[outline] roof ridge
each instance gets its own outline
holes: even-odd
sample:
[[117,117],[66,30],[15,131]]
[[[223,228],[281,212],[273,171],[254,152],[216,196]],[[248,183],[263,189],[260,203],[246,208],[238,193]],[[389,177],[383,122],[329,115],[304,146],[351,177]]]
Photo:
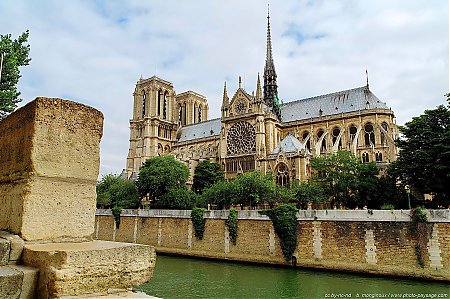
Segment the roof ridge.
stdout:
[[193,126],[206,123],[219,120],[222,118],[215,118],[213,119],[212,119],[204,121],[197,123],[195,123],[187,125],[182,126],[181,128],[184,128]]
[[[326,94],[319,95],[311,97],[305,98],[287,102],[283,105],[285,106],[294,103],[302,101],[306,101],[311,100],[322,97],[327,97],[332,95],[339,94],[345,92],[352,91],[356,90],[363,89],[367,88],[367,86],[363,86],[359,87],[343,90]],[[369,90],[370,92],[370,89]]]

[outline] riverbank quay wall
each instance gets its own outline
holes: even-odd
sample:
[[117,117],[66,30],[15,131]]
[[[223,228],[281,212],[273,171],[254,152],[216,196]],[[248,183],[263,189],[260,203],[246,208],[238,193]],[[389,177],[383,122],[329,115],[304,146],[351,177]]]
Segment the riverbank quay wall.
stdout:
[[[446,281],[450,283],[450,209],[444,210],[428,210],[428,223],[411,223],[410,210],[300,210],[297,215],[299,224],[297,232],[298,245],[294,254],[297,267],[303,267],[374,274]],[[205,211],[204,216],[206,220],[203,240],[196,239],[189,210],[123,210],[120,219],[120,224],[118,229],[110,210],[97,210],[95,226],[95,238],[102,240],[147,244],[154,246],[159,253],[279,265],[292,265],[291,261],[287,262],[284,258],[280,245],[280,241],[269,218],[253,210],[238,211],[237,234],[236,246],[231,242],[227,226],[225,224],[229,211],[215,210]]]

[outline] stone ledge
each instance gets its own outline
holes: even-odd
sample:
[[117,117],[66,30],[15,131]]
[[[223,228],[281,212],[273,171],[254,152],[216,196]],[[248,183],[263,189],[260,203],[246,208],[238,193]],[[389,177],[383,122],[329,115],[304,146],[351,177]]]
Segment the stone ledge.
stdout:
[[[297,214],[297,219],[303,221],[347,221],[354,222],[358,221],[373,222],[383,221],[386,222],[411,222],[410,210],[300,210]],[[161,209],[146,210],[124,209],[121,214],[121,216],[135,217],[170,218],[190,219],[191,210],[165,210]],[[450,223],[450,209],[443,209],[441,210],[427,210],[428,222],[439,223],[437,222]],[[259,214],[259,210],[238,210],[238,219],[253,220],[270,220],[268,216]],[[204,214],[205,219],[227,219],[229,212],[228,210],[207,210]],[[112,214],[110,209],[96,209],[96,216],[108,216]]]
[[155,250],[152,246],[126,243],[120,243],[105,241],[91,241],[93,242],[68,243],[25,244],[23,254],[23,260],[24,264],[39,268],[40,272],[37,293],[39,297],[47,298],[103,292],[107,292],[111,288],[117,288],[124,289],[142,284],[149,281],[152,275],[155,263]]

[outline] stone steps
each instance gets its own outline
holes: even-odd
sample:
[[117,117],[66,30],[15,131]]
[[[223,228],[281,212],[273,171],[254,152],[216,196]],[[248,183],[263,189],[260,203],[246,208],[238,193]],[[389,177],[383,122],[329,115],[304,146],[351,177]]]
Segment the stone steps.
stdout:
[[21,291],[23,278],[23,274],[15,269],[8,266],[0,266],[0,298],[4,299],[9,298],[13,299],[14,298],[20,298]]
[[34,298],[36,288],[38,280],[38,276],[39,272],[38,269],[26,266],[20,265],[11,265],[7,266],[0,266],[0,299],[30,299]]
[[0,231],[0,299],[30,299],[34,298],[36,288],[38,280],[39,271],[35,268],[17,264],[20,260],[24,245],[24,241],[19,236],[10,234],[10,233],[4,231]]

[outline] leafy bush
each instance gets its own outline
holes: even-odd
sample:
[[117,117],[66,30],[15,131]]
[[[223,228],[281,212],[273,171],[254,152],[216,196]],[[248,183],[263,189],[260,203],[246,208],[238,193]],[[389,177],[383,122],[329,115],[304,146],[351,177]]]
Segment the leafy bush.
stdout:
[[297,246],[297,230],[298,226],[297,215],[296,215],[298,210],[292,205],[287,204],[283,204],[276,208],[262,211],[260,213],[268,216],[271,220],[273,224],[275,231],[279,237],[281,242],[281,248],[286,261],[291,261],[294,252]]

